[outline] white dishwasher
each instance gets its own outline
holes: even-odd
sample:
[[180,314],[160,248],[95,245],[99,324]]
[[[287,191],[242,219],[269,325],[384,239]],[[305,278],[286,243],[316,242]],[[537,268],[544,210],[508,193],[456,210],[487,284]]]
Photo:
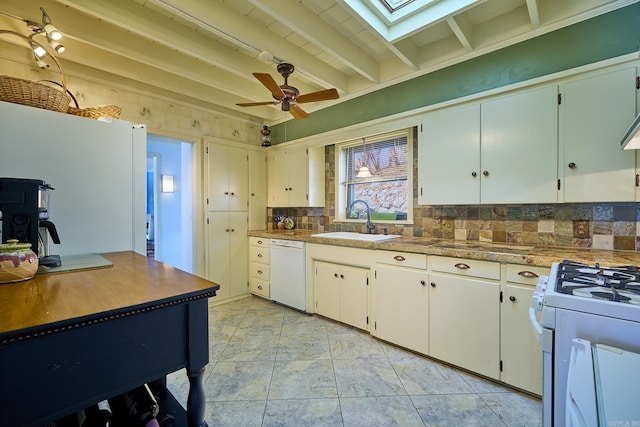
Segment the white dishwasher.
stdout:
[[275,239],[271,239],[270,246],[270,277],[271,299],[276,302],[293,308],[302,311],[306,311],[305,259],[305,246],[304,242],[298,241]]

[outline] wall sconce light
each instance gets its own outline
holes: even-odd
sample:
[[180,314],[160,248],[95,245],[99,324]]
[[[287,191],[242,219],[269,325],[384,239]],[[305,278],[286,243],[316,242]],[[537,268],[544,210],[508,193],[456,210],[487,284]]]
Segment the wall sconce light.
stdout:
[[161,180],[161,192],[166,193],[172,193],[175,191],[174,180],[174,176],[172,175],[162,175]]

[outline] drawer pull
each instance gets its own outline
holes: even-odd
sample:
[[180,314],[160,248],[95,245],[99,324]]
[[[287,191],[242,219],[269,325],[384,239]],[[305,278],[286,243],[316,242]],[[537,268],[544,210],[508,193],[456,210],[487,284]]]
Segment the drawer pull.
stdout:
[[430,282],[430,286],[433,288],[437,287],[436,286],[436,283],[434,282]]
[[458,263],[453,266],[459,269],[465,270],[470,269],[470,266],[464,263]]
[[397,261],[400,261],[401,262],[406,260],[403,256],[399,255],[398,255],[393,258]]
[[517,274],[526,278],[536,278],[540,277],[535,273],[530,271],[521,271]]
[[263,256],[263,255],[259,253],[258,255],[257,253],[257,257],[259,258],[262,258]]
[[426,286],[426,282],[423,280],[421,280],[420,283],[422,286]]
[[261,270],[257,270],[258,275],[259,274],[263,274],[263,271]]
[[260,245],[264,243],[263,242],[262,240],[258,240],[257,243],[258,244]]
[[516,302],[516,297],[514,296],[509,296],[509,300],[512,302]]

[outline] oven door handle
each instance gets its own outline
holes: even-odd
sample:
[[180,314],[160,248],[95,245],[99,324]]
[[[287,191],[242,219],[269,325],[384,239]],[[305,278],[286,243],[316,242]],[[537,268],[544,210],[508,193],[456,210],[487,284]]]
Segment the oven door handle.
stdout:
[[535,307],[531,306],[529,308],[529,318],[535,335],[537,339],[541,344],[542,341],[542,326],[539,322],[536,315],[537,311]]

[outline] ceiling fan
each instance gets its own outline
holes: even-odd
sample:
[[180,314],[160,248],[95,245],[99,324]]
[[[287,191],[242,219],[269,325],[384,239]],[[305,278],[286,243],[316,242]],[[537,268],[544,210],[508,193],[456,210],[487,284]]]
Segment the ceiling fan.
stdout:
[[295,119],[304,119],[310,115],[300,108],[297,104],[308,102],[314,102],[335,99],[339,98],[338,91],[334,88],[300,95],[298,88],[288,85],[288,78],[294,71],[294,66],[289,63],[280,63],[277,67],[277,71],[281,74],[284,79],[284,85],[278,85],[270,74],[260,73],[253,73],[253,76],[262,83],[265,87],[271,91],[273,97],[276,101],[257,102],[249,103],[237,103],[238,106],[244,107],[282,104],[281,111],[289,111]]

